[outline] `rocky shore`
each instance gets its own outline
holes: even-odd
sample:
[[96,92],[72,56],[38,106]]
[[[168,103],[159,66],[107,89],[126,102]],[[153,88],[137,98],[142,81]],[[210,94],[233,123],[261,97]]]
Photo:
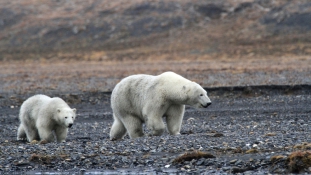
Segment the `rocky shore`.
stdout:
[[[297,85],[295,86],[266,86],[211,88],[207,89],[213,103],[208,109],[198,110],[187,107],[180,136],[170,136],[167,132],[161,136],[140,138],[132,140],[127,137],[119,141],[109,141],[109,130],[112,123],[112,112],[110,106],[110,93],[98,92],[84,92],[73,94],[60,94],[60,96],[72,106],[78,108],[78,116],[74,126],[70,129],[66,143],[51,143],[45,144],[16,141],[16,131],[19,123],[18,118],[19,106],[24,99],[28,98],[29,94],[17,95],[5,94],[0,97],[0,129],[2,137],[0,139],[0,173],[8,174],[13,173],[44,173],[48,172],[62,174],[75,174],[95,172],[105,174],[111,173],[120,174],[132,173],[149,174],[182,173],[229,174],[233,173],[256,174],[301,172],[310,172],[308,164],[296,165],[290,159],[293,152],[298,151],[302,154],[307,153],[311,141],[310,132],[310,118],[311,88],[307,85]],[[46,92],[51,96],[56,94]]]

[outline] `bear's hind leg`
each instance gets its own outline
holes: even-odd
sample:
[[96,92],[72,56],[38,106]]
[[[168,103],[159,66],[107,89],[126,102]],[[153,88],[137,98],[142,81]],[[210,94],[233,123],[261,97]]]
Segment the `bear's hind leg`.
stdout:
[[27,126],[28,127],[23,126],[24,128],[24,130],[26,134],[28,141],[31,142],[34,140],[40,140],[39,133],[38,135],[38,131],[35,127]]
[[27,136],[22,124],[20,124],[18,129],[17,136],[17,140],[27,140]]
[[131,139],[133,139],[144,136],[142,125],[142,121],[137,117],[129,115],[123,118],[122,119],[124,125]]
[[151,130],[151,134],[148,135],[155,136],[159,136],[163,134],[165,130],[165,125],[162,118],[162,114],[161,117],[157,116],[158,117],[153,116],[155,117],[148,117],[150,118],[146,117],[147,118],[149,119],[146,122],[146,124],[149,130]]
[[110,140],[115,140],[122,139],[126,133],[126,129],[122,122],[113,114],[114,120],[113,124],[110,131]]

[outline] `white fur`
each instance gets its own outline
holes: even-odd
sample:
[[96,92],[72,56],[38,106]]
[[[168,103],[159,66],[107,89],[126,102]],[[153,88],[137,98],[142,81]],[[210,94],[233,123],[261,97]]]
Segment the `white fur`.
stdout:
[[198,108],[206,107],[211,104],[211,102],[207,95],[207,93],[201,86],[194,82],[188,80],[179,75],[172,72],[166,72],[157,76],[140,74],[127,77],[117,84],[112,93],[111,98],[111,105],[113,112],[114,121],[110,133],[110,139],[114,140],[123,138],[127,131],[131,139],[143,136],[142,124],[146,122],[146,126],[151,130],[151,135],[161,135],[165,129],[165,125],[162,118],[166,116],[167,129],[171,135],[179,135],[185,108],[185,105],[189,105]]
[[30,142],[34,140],[45,140],[49,142],[54,142],[54,131],[57,141],[58,142],[65,142],[67,135],[68,129],[73,123],[75,119],[76,115],[76,108],[71,109],[67,104],[67,103],[60,98],[57,97],[51,98],[45,95],[36,95],[27,99],[22,105],[20,109],[19,118],[21,123],[18,129],[17,136],[17,140],[24,140],[26,139]]

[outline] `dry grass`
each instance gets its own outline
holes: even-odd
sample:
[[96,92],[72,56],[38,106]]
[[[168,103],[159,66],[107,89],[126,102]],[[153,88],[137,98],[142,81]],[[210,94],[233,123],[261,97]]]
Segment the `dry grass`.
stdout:
[[276,136],[276,133],[272,132],[270,133],[268,133],[263,136],[267,137]]
[[311,166],[311,152],[309,151],[298,151],[290,154],[287,159],[288,164],[288,168],[291,173],[298,173],[303,172],[308,168]]
[[249,154],[257,153],[260,152],[256,149],[250,149],[248,150],[244,153]]
[[[166,71],[173,71],[191,80],[200,83],[203,87],[220,86],[249,85],[272,84],[278,84],[278,81],[271,81],[273,74],[278,78],[283,71],[309,71],[311,64],[311,58],[279,58],[263,59],[251,58],[232,59],[228,58],[199,60],[162,60],[155,57],[150,57],[150,61],[79,61],[69,60],[65,61],[61,60],[21,61],[4,61],[0,63],[0,89],[4,92],[10,92],[19,93],[37,91],[43,93],[50,90],[60,91],[69,91],[73,92],[80,91],[111,91],[116,83],[117,83],[123,78],[130,75],[143,73],[156,75]],[[288,84],[299,82],[301,77],[297,77],[294,73],[285,79]]]
[[243,153],[243,150],[239,147],[238,147],[231,152],[233,153]]
[[271,162],[274,163],[278,161],[286,158],[286,156],[280,155],[274,155],[276,156],[272,156],[270,159]]
[[301,143],[303,144],[298,144],[293,146],[294,149],[304,150],[308,150],[311,149],[311,143]]
[[173,160],[173,163],[181,163],[187,161],[191,161],[193,159],[208,158],[215,158],[215,156],[211,154],[206,152],[198,151],[197,150],[192,152],[187,152],[184,154],[178,157]]
[[29,157],[29,161],[36,162],[42,164],[49,164],[54,160],[55,160],[56,157],[51,155],[35,154],[36,153],[32,154],[30,158]]

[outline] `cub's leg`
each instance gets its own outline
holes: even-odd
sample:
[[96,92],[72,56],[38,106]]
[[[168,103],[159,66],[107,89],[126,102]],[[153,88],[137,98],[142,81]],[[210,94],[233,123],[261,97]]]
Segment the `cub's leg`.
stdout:
[[30,142],[34,140],[40,140],[40,136],[39,136],[37,128],[33,126],[23,126],[24,128],[24,130],[26,134],[28,141]]
[[54,135],[51,129],[44,127],[40,126],[42,127],[38,127],[38,130],[41,141],[44,140],[46,140],[48,142],[54,142]]
[[40,140],[40,138],[38,132],[38,131],[35,125],[31,119],[32,118],[30,114],[26,112],[25,111],[23,104],[20,111],[19,118],[21,123],[18,129],[17,135],[18,139],[23,139],[28,138],[26,139],[30,142],[34,140]]
[[18,129],[17,136],[17,140],[27,140],[27,136],[24,129],[22,124],[20,124]]
[[61,127],[57,127],[55,130],[56,139],[58,143],[63,142],[65,142],[67,136],[68,130],[68,128]]

